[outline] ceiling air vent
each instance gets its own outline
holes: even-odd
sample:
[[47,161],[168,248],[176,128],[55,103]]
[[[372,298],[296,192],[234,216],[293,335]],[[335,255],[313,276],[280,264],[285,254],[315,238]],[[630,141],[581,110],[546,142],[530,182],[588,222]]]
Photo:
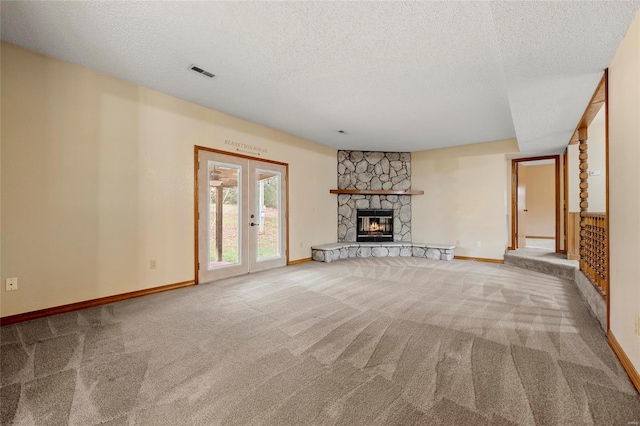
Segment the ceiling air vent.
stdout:
[[216,76],[212,73],[205,70],[201,68],[196,65],[191,65],[190,68],[192,70],[211,78],[215,77]]

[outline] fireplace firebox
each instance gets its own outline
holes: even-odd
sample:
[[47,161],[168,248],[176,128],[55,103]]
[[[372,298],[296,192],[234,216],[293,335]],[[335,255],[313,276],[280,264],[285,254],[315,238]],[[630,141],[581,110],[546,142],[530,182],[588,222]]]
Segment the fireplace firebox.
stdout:
[[357,242],[393,242],[393,210],[367,209],[359,209],[357,212]]

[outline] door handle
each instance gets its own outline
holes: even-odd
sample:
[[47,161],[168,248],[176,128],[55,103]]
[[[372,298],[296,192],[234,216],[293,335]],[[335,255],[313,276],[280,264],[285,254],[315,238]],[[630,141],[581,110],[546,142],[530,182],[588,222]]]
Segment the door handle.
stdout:
[[250,226],[254,227],[252,226],[258,226],[259,224],[251,222],[250,225]]

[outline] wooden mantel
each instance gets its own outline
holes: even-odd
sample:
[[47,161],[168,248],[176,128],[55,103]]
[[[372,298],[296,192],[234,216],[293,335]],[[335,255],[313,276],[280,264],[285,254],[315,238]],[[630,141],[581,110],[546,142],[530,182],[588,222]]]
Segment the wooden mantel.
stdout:
[[329,193],[336,194],[347,194],[370,195],[423,195],[425,191],[421,190],[406,190],[402,191],[386,190],[368,190],[346,189],[331,189]]

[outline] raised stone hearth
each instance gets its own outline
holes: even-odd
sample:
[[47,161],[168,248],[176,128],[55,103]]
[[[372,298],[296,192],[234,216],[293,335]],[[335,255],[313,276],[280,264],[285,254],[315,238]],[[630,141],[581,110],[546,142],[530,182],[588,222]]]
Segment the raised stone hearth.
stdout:
[[448,261],[453,260],[455,246],[446,244],[399,242],[363,243],[355,243],[344,242],[340,243],[333,243],[320,245],[312,247],[312,260],[328,263],[337,260],[358,257],[364,258],[369,257],[417,257],[438,260],[444,260]]
[[[384,152],[338,151],[337,157],[338,161],[338,189],[369,190],[392,190],[403,191],[411,189],[411,153]],[[392,209],[394,213],[394,241],[411,242],[411,195],[379,195],[339,194],[338,199],[338,242],[356,242],[357,209]]]

